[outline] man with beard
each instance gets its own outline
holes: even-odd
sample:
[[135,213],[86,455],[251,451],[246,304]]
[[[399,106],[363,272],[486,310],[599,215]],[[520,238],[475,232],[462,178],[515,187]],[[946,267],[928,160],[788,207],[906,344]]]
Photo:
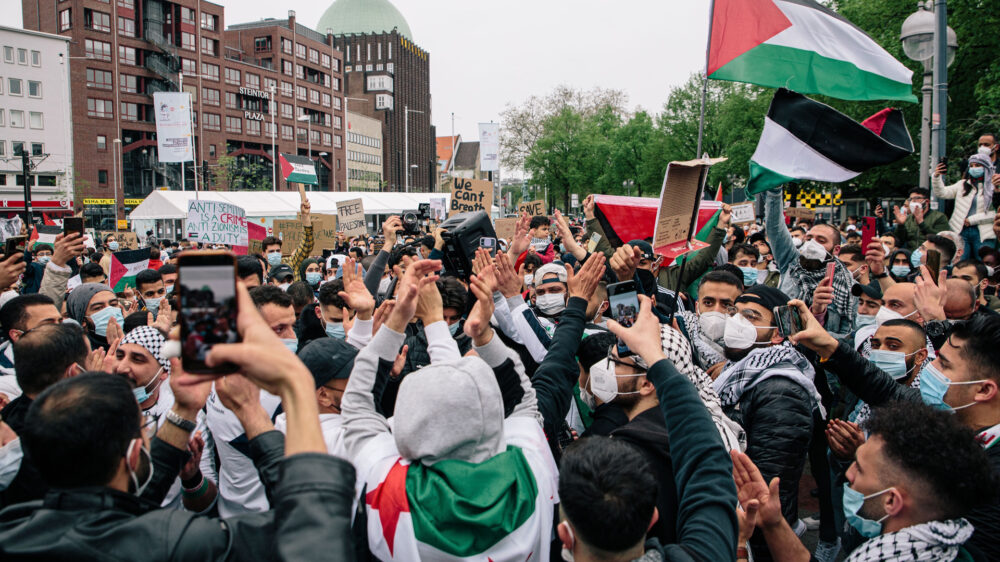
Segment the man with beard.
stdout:
[[566,309],[568,297],[567,282],[567,266],[558,261],[539,267],[534,274],[535,304],[532,308],[524,301],[520,294],[514,294],[507,299],[511,320],[518,336],[517,340],[526,347],[535,361],[540,363],[545,357],[561,313]]
[[724,361],[722,346],[724,331],[729,309],[733,307],[743,288],[742,282],[732,273],[722,270],[715,270],[705,275],[700,282],[696,304],[696,313],[684,311],[679,312],[701,365],[706,368]]
[[[761,285],[754,285],[738,298],[726,321],[724,333],[724,352],[728,361],[714,382],[725,414],[745,428],[747,435],[747,453],[768,480],[780,476],[781,502],[785,519],[794,527],[798,520],[797,498],[800,478],[805,465],[813,424],[813,410],[821,408],[820,397],[813,383],[814,369],[807,359],[778,333],[772,310],[776,307],[785,305],[789,299],[782,291]],[[751,541],[755,558],[759,560],[771,559],[765,543],[758,532]]]

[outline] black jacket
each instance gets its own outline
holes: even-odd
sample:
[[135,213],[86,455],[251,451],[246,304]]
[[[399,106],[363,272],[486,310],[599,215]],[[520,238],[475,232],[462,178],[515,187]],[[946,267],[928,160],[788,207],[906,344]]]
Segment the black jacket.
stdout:
[[[10,507],[0,512],[0,558],[7,560],[142,560],[150,562],[161,560],[355,560],[349,532],[355,473],[349,462],[324,454],[300,454],[286,459],[276,458],[273,447],[260,445],[282,438],[278,432],[268,432],[254,439],[250,448],[264,453],[263,458],[255,457],[264,482],[272,499],[271,511],[237,516],[222,521],[177,509],[159,509],[157,505],[128,494],[102,487],[52,491],[43,499]],[[174,449],[176,461],[185,453],[155,439],[152,447]],[[171,473],[162,476],[172,483],[181,465],[176,463]],[[274,482],[268,474],[281,477]]]

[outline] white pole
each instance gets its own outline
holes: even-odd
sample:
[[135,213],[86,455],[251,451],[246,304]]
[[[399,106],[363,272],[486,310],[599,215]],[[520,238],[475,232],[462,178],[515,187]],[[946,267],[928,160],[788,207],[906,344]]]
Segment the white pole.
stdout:
[[[178,164],[180,164],[182,180],[182,191],[186,191],[186,180],[185,165],[183,161]],[[179,92],[183,92],[183,71],[178,73],[179,79]]]
[[272,191],[276,192],[277,180],[276,180],[278,160],[278,156],[276,152],[275,141],[276,132],[275,119],[275,113],[277,108],[275,98],[275,85],[270,85],[270,92],[271,98],[269,102],[269,105],[272,129],[271,133],[272,147]]
[[405,192],[409,193],[409,172],[408,155],[409,157],[408,148],[408,112],[409,114],[408,106],[404,106],[404,165],[405,179],[404,177]]

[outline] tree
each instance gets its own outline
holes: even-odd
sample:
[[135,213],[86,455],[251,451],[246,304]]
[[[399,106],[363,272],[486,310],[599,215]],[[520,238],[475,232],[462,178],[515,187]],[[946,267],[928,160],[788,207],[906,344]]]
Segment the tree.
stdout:
[[272,173],[271,166],[263,164],[256,159],[223,155],[218,158],[213,174],[213,184],[225,186],[231,191],[263,191],[272,189]]

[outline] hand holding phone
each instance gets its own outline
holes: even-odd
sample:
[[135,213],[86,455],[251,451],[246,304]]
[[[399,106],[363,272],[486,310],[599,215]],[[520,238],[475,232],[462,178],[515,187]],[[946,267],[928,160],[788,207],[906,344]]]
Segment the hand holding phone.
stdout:
[[836,268],[836,264],[833,260],[827,263],[826,270],[826,276],[822,282],[828,285],[832,285],[835,273]]
[[927,250],[926,255],[926,265],[934,283],[937,285],[938,281],[941,263],[941,254],[936,250]]
[[67,236],[72,233],[78,233],[82,239],[84,235],[84,221],[82,217],[68,217],[63,219],[64,233]]
[[804,323],[799,312],[796,308],[789,306],[778,306],[773,309],[773,313],[779,335],[786,338],[798,333],[804,329]]
[[[638,296],[634,281],[631,280],[612,284],[607,286],[610,309],[613,319],[625,328],[630,328],[637,319],[639,308]],[[622,340],[618,338],[618,356],[630,355],[632,352]]]
[[232,363],[210,366],[205,361],[214,345],[241,342],[237,327],[237,317],[239,310],[236,291],[236,259],[231,253],[223,251],[189,251],[180,255],[178,261],[178,277],[176,283],[180,288],[179,294],[181,306],[179,322],[181,327],[182,361],[185,372],[200,374],[229,374],[238,370],[238,366]]

